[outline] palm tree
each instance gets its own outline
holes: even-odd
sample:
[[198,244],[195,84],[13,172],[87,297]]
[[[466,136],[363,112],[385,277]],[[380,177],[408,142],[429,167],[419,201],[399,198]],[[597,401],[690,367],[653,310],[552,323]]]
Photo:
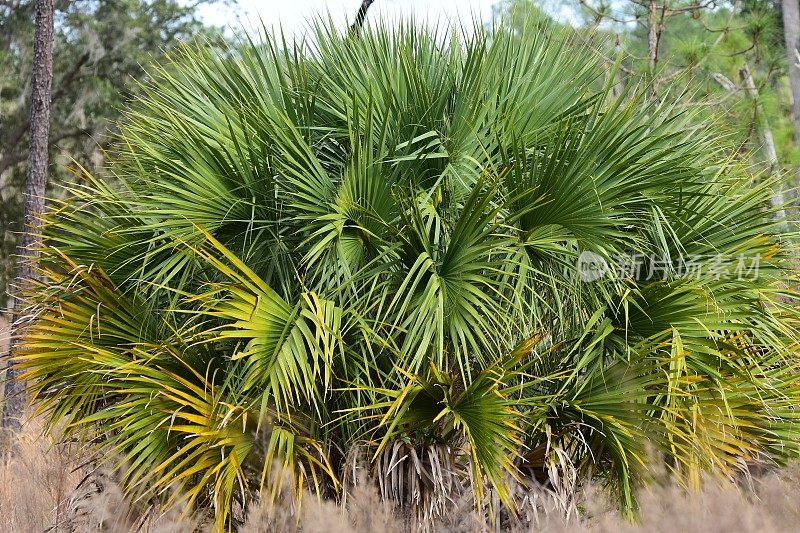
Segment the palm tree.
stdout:
[[[131,108],[108,176],[83,178],[47,216],[42,281],[29,296],[32,325],[16,360],[51,431],[86,442],[101,460],[119,463],[127,491],[146,502],[175,503],[181,493],[190,509],[211,509],[220,530],[255,497],[278,497],[275,468],[289,470],[298,496],[307,487],[328,498],[350,483],[357,467],[367,469],[384,494],[427,520],[445,511],[449,500],[471,491],[479,508],[511,520],[532,478],[567,492],[592,475],[606,481],[626,512],[635,510],[635,491],[650,472],[665,468],[691,487],[708,471],[732,475],[750,463],[779,463],[797,452],[798,322],[789,242],[770,215],[770,185],[742,169],[709,123],[646,98],[646,89],[633,86],[616,98],[600,62],[561,30],[527,24],[522,31],[477,28],[465,38],[407,24],[366,28],[359,38],[341,35],[321,22],[310,40],[288,42],[276,36],[220,51],[201,45],[185,49]],[[575,270],[588,259],[601,269],[586,277]],[[616,268],[620,258],[634,258],[635,268]]]

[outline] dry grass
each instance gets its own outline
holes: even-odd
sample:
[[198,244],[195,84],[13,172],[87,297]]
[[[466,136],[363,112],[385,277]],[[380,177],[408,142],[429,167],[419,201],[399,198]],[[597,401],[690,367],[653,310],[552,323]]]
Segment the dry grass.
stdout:
[[[10,327],[8,318],[2,314],[2,310],[0,310],[0,384],[2,384],[5,377],[6,357],[10,342]],[[2,402],[3,397],[4,387],[0,386],[0,402]]]
[[0,355],[4,354],[8,348],[10,330],[8,320],[2,315],[0,315]]
[[38,437],[38,428],[32,425],[25,431],[14,437],[12,443],[4,438],[0,467],[0,532],[42,531],[56,523],[62,522],[66,516],[67,496],[80,480],[77,474],[73,473],[67,450],[60,446],[53,446],[45,439]]
[[[158,514],[152,511],[144,516],[122,495],[112,476],[103,471],[95,472],[85,480],[85,473],[74,467],[64,446],[55,446],[39,436],[39,427],[32,423],[11,442],[5,442],[0,469],[0,532],[44,531],[61,532],[128,532],[175,533],[189,531],[206,531],[210,528],[181,519],[178,513]],[[657,487],[644,494],[640,524],[629,524],[610,511],[600,494],[584,498],[582,515],[567,522],[553,513],[545,512],[511,529],[520,533],[524,531],[607,533],[662,532],[733,533],[746,532],[769,533],[795,531],[800,520],[800,462],[784,469],[753,480],[747,491],[730,483],[709,482],[701,494],[688,494],[675,486]],[[371,483],[361,483],[348,493],[344,502],[319,501],[309,495],[298,509],[286,497],[280,505],[259,504],[253,507],[240,531],[246,533],[290,532],[317,533],[385,533],[426,529],[456,533],[492,530],[487,524],[473,513],[470,499],[454,503],[448,515],[428,528],[413,527],[411,519],[391,510]],[[542,499],[541,508],[548,507]]]

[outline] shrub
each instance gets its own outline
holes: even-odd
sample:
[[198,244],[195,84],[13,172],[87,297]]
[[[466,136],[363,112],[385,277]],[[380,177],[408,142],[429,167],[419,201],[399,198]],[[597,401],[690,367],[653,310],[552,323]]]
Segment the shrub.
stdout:
[[382,495],[425,519],[435,519],[464,494],[473,494],[477,510],[505,521],[524,506],[529,487],[544,485],[569,497],[577,483],[594,476],[608,483],[626,513],[635,509],[636,487],[664,466],[687,486],[697,487],[704,471],[732,475],[752,463],[780,463],[797,451],[797,325],[791,243],[770,215],[770,184],[743,169],[713,127],[671,100],[649,101],[645,88],[632,87],[615,97],[610,75],[594,55],[558,29],[529,25],[520,32],[479,28],[464,38],[414,26],[375,27],[356,39],[319,23],[308,40],[288,42],[274,36],[221,51],[200,45],[186,49],[162,70],[129,112],[108,175],[83,177],[47,215],[41,282],[29,295],[31,324],[16,360],[52,430],[88,443],[99,458],[123,458],[123,485],[130,497],[178,504],[169,494],[186,494],[188,508],[211,510],[220,530],[259,493],[275,497],[268,484],[275,462],[293,472],[297,495],[307,488],[331,498],[362,468],[376,479]]

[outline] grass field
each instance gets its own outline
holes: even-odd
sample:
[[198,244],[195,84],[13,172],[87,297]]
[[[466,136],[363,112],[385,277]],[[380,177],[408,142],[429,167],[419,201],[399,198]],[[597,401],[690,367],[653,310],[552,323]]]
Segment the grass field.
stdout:
[[[39,426],[32,421],[13,443],[6,442],[0,467],[0,533],[31,531],[76,532],[102,531],[120,533],[206,531],[201,520],[192,520],[175,513],[162,515],[153,510],[142,512],[143,507],[131,505],[116,487],[112,477],[100,471],[88,476],[89,468],[77,468],[64,447],[58,446],[39,436]],[[800,488],[800,463],[735,485],[729,481],[707,482],[705,490],[698,494],[689,494],[674,486],[662,486],[645,492],[639,524],[629,524],[610,511],[600,490],[584,490],[580,515],[566,521],[548,505],[548,496],[543,492],[538,515],[529,515],[525,527],[514,527],[513,531],[582,532],[666,532],[728,533],[751,532],[766,533],[795,531],[800,515],[797,495]],[[325,533],[419,531],[424,529],[403,519],[402,512],[394,512],[380,500],[377,492],[370,483],[363,483],[348,493],[345,503],[319,502],[312,496],[306,497],[299,511],[289,504],[272,507],[257,504],[239,530],[248,533],[300,531]],[[428,526],[428,530],[453,533],[494,530],[472,513],[472,501],[455,502],[449,515]],[[16,446],[16,454],[8,454],[8,446]]]

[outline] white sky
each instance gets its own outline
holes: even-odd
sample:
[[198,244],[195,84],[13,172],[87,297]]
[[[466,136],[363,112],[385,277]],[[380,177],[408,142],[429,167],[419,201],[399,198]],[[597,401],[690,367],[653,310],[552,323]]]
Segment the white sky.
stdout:
[[[250,30],[260,27],[260,19],[269,27],[281,23],[287,34],[298,34],[304,31],[305,21],[317,14],[329,12],[338,25],[344,27],[352,21],[362,0],[238,0],[236,7],[213,6],[201,8],[201,15],[207,23],[231,28],[237,30],[243,27]],[[491,14],[491,7],[501,0],[375,0],[368,13],[368,20],[388,17],[409,16],[430,21],[453,21],[470,22],[474,17],[482,21],[489,21]]]

